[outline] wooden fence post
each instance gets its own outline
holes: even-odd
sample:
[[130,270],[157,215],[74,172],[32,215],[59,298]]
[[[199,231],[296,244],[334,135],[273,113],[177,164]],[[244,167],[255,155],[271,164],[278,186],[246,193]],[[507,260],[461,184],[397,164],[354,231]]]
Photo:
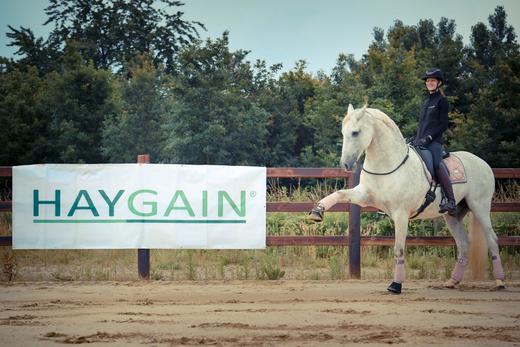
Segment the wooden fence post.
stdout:
[[[137,251],[138,269],[138,273],[139,279],[146,280],[150,279],[150,249],[138,249]],[[137,164],[145,164],[150,163],[150,158],[149,154],[137,155]]]
[[[349,242],[349,272],[350,278],[359,279],[361,278],[361,263],[360,265],[361,251],[360,222],[361,209],[359,205],[350,204],[349,213],[349,232],[348,236]],[[348,180],[349,188],[351,189],[358,185],[362,166],[362,162],[358,162],[355,170],[350,176]]]

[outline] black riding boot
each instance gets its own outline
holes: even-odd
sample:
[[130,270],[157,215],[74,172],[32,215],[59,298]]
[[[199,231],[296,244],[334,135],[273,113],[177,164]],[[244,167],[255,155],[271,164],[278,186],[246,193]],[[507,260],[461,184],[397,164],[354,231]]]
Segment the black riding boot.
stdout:
[[438,182],[439,182],[447,198],[447,201],[441,202],[440,207],[439,213],[443,213],[447,212],[451,215],[455,213],[456,209],[456,204],[448,170],[445,165],[441,162],[436,172]]

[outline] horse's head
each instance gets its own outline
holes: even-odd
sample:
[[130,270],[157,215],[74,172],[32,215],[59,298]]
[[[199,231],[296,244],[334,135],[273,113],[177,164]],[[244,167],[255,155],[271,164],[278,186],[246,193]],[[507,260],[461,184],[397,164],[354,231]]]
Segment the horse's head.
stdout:
[[366,104],[363,108],[355,110],[352,105],[349,105],[347,113],[342,122],[342,130],[343,140],[341,162],[341,166],[349,170],[352,169],[357,160],[360,158],[370,144],[371,143],[374,131],[369,118],[366,114]]

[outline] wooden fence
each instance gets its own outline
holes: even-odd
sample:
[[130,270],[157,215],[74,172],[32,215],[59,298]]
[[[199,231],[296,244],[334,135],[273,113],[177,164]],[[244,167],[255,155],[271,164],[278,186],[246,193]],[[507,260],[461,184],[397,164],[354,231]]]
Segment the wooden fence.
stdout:
[[[360,278],[361,270],[360,262],[361,246],[393,246],[395,238],[384,236],[360,236],[360,213],[378,211],[373,207],[361,208],[355,204],[341,203],[334,206],[330,212],[348,212],[349,231],[348,235],[334,236],[267,236],[266,242],[267,246],[281,246],[334,245],[349,247],[349,271],[351,278]],[[313,178],[326,179],[339,178],[348,179],[349,187],[353,187],[359,183],[359,172],[346,171],[338,168],[267,168],[267,178],[280,178],[309,179]],[[308,212],[313,206],[313,202],[267,202],[267,212]],[[432,237],[407,237],[406,245],[423,246],[450,246],[455,245],[452,237],[430,236]],[[149,279],[149,260],[150,254],[148,249],[138,249],[138,268],[139,278]],[[520,179],[520,168],[495,168],[493,171],[496,179]],[[491,212],[520,212],[520,202],[507,202],[499,203],[493,202]],[[499,236],[499,245],[520,246],[520,236]],[[0,201],[0,212],[12,212],[12,201]],[[0,177],[12,177],[12,167],[2,166],[0,170]],[[0,246],[12,246],[12,236],[1,236],[0,241]],[[138,158],[138,163],[149,163],[149,156],[141,154]]]

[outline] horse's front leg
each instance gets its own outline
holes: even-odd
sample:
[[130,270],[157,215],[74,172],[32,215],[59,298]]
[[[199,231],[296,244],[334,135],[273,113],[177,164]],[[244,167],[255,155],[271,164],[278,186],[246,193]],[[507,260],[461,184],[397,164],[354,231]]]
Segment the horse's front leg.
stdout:
[[393,281],[387,289],[389,291],[395,294],[401,294],[402,284],[405,279],[405,247],[406,239],[408,228],[408,216],[405,211],[396,213],[392,213],[392,218],[395,224],[395,241],[394,248],[395,266],[394,277]]
[[344,203],[351,203],[356,204],[362,206],[367,206],[370,204],[367,192],[362,185],[358,185],[352,189],[345,189],[337,191],[331,194],[320,200],[310,212],[308,218],[314,221],[319,222],[323,221],[324,213],[336,204],[341,202]]

